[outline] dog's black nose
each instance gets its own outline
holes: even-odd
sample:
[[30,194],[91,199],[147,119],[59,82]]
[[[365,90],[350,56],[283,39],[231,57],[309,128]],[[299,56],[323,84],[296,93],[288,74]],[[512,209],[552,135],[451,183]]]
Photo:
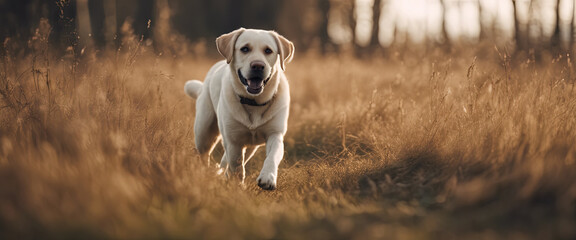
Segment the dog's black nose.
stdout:
[[250,67],[251,65],[251,70],[261,71],[264,70],[265,64],[263,61],[253,61],[252,63],[251,61]]

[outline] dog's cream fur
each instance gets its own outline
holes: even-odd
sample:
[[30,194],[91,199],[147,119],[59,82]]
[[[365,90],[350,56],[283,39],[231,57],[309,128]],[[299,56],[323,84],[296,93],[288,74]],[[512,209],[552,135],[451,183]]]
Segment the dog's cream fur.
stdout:
[[[210,155],[216,144],[222,139],[225,152],[220,163],[220,168],[228,175],[239,174],[243,181],[245,177],[244,165],[253,155],[260,145],[266,144],[266,158],[257,181],[259,187],[268,190],[275,189],[277,184],[278,166],[283,157],[284,151],[283,137],[286,132],[290,100],[289,87],[287,79],[284,73],[285,64],[291,61],[294,53],[294,47],[292,43],[275,32],[241,28],[230,33],[220,36],[216,41],[218,50],[226,59],[215,64],[209,71],[203,83],[196,80],[188,81],[185,85],[185,93],[196,100],[196,116],[194,126],[196,147],[202,159],[209,161]],[[257,104],[263,106],[255,106],[241,103],[240,97],[252,100]],[[259,76],[257,70],[264,78],[261,84],[257,77],[250,81],[250,76]],[[241,173],[237,170],[241,166]]]

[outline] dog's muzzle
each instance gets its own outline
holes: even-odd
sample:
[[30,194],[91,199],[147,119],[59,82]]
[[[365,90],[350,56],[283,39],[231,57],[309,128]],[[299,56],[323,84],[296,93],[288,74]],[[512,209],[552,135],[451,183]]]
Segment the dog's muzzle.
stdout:
[[270,79],[270,75],[265,79],[264,79],[262,70],[252,70],[248,79],[242,75],[242,74],[239,68],[237,72],[240,80],[242,84],[246,86],[247,92],[251,94],[257,94],[261,93],[264,87]]

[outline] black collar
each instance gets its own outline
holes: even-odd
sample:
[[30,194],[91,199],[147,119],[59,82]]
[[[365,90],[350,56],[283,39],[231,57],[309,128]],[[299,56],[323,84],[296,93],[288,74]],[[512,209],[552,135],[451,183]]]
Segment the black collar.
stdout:
[[240,103],[252,106],[264,106],[268,104],[271,100],[268,101],[261,104],[257,103],[254,99],[242,97],[243,96],[239,96],[240,98]]

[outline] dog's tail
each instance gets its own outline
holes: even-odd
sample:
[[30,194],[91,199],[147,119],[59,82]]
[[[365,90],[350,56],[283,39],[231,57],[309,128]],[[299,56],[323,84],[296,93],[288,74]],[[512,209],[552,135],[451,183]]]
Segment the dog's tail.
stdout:
[[197,80],[191,80],[187,81],[184,87],[184,92],[189,96],[195,99],[197,99],[200,94],[201,94],[203,86],[203,83]]

